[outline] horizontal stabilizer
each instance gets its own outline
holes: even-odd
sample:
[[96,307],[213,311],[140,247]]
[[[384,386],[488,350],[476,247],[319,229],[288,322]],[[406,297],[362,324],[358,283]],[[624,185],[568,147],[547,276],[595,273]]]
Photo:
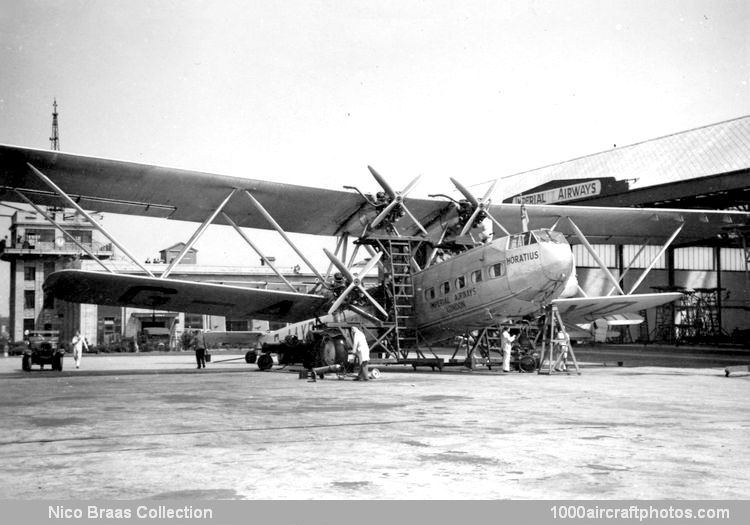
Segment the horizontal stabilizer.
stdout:
[[616,314],[632,313],[651,308],[677,300],[681,297],[682,293],[655,293],[653,294],[635,294],[620,296],[604,296],[558,299],[552,302],[557,306],[560,313],[566,323],[590,322],[594,320]]
[[295,322],[316,317],[327,302],[324,296],[299,293],[249,288],[208,283],[78,270],[63,270],[51,274],[46,280],[44,286],[45,293],[69,302],[119,306],[126,306],[161,310],[285,322]]

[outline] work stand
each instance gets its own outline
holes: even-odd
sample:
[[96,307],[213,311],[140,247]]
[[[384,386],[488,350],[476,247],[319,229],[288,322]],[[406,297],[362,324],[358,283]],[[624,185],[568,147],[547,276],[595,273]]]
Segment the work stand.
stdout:
[[382,300],[384,309],[388,312],[388,318],[377,326],[366,326],[365,329],[374,340],[371,349],[377,352],[382,351],[389,357],[385,360],[372,360],[380,364],[399,364],[416,366],[426,366],[442,370],[444,360],[429,350],[432,356],[426,355],[424,350],[420,347],[415,315],[412,273],[420,270],[424,263],[425,239],[421,237],[416,237],[370,234],[361,238],[358,243],[368,247],[370,251],[382,253],[380,272],[383,294]]
[[546,308],[545,316],[542,333],[542,340],[541,353],[539,358],[538,373],[550,375],[561,373],[568,373],[569,362],[573,364],[577,374],[581,374],[570,339],[557,307],[554,303]]

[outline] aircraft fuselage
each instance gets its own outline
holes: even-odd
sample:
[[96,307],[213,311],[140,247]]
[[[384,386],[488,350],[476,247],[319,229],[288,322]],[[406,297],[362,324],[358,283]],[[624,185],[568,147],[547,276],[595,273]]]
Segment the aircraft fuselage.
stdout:
[[538,311],[540,307],[561,294],[574,268],[573,256],[569,245],[562,234],[547,230],[533,231],[499,238],[489,243],[464,252],[413,275],[416,322],[421,338],[430,342],[438,341],[467,330],[495,325],[510,317],[517,317]]

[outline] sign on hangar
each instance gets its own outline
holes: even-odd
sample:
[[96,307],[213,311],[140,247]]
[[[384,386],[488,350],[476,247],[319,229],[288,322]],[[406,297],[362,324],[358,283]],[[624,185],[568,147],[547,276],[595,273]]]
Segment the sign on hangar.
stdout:
[[559,180],[551,181],[504,200],[503,202],[521,204],[560,204],[590,198],[596,196],[627,191],[629,187],[628,181],[617,181],[611,177],[600,177],[598,178],[571,180]]

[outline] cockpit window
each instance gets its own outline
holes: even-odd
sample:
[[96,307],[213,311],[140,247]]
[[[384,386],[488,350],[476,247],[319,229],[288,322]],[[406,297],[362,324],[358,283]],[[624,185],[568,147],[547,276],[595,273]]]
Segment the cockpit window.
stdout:
[[565,243],[567,243],[565,236],[560,232],[556,231],[551,231],[549,232],[552,242],[564,244]]
[[559,232],[545,229],[546,230],[534,230],[532,233],[535,238],[540,242],[566,243],[565,238],[563,234]]
[[545,230],[536,230],[531,233],[540,241],[538,242],[551,242],[551,240],[549,232]]
[[523,233],[511,236],[509,240],[509,249],[513,249],[522,247],[531,244],[537,243],[536,238],[529,232],[525,232]]

